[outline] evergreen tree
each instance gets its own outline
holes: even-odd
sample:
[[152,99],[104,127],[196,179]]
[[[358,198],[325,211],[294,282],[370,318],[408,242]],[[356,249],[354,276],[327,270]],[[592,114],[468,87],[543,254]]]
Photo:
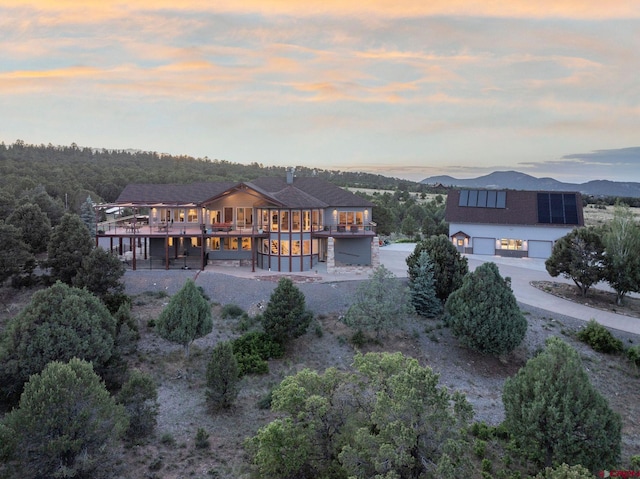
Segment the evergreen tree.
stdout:
[[443,311],[442,302],[437,298],[435,290],[435,284],[433,272],[433,266],[428,254],[426,251],[421,251],[415,271],[416,273],[414,280],[410,281],[411,299],[412,303],[417,314],[426,317],[434,317],[438,315]]
[[207,367],[206,375],[207,385],[207,399],[210,406],[213,410],[224,409],[228,409],[232,407],[239,391],[239,370],[238,363],[234,354],[232,343],[224,341],[217,344],[213,351]]
[[4,418],[3,423],[12,433],[13,451],[12,458],[21,478],[44,478],[63,477],[67,478],[112,477],[114,463],[109,461],[115,443],[127,427],[127,419],[123,406],[117,405],[93,370],[91,363],[75,358],[66,363],[55,361],[48,364],[41,373],[33,375],[25,386],[19,405]]
[[464,277],[468,271],[467,259],[462,257],[455,247],[446,235],[440,235],[438,236],[432,236],[418,243],[412,253],[407,257],[406,262],[408,266],[408,275],[410,280],[413,280],[416,275],[416,267],[421,252],[426,250],[433,264],[433,271],[436,288],[436,296],[444,303],[451,293],[461,286]]
[[115,320],[103,304],[88,291],[70,287],[62,283],[56,283],[53,287],[34,293],[29,304],[10,322],[4,335],[0,352],[0,389],[3,397],[13,401],[17,399],[30,375],[40,373],[49,361],[67,361],[75,357],[92,362],[97,371],[102,373],[113,357],[116,328]]
[[[370,353],[355,356],[353,373],[330,368],[322,374],[306,369],[286,378],[273,392],[272,409],[282,415],[260,430],[246,443],[259,477],[267,479],[309,477],[410,479],[420,477],[435,477],[446,479],[470,476],[464,457],[466,446],[463,430],[472,416],[472,408],[461,393],[453,393],[438,385],[438,376],[431,369],[420,366],[417,360],[395,353]],[[451,474],[440,473],[447,465]]]
[[265,333],[275,342],[285,345],[291,340],[301,336],[305,333],[313,316],[312,312],[307,309],[304,295],[293,283],[289,278],[282,277],[273,292],[262,316],[262,322]]
[[593,479],[594,475],[587,469],[580,465],[570,466],[564,463],[556,467],[548,467],[543,471],[536,475],[534,479]]
[[407,215],[402,222],[401,228],[401,232],[405,235],[409,237],[413,237],[416,232],[418,225],[415,219],[411,216]]
[[127,380],[123,385],[117,396],[117,402],[123,406],[127,414],[129,420],[129,424],[125,434],[128,440],[136,440],[150,435],[154,430],[157,423],[157,418],[159,406],[158,401],[157,387],[151,376],[138,370],[132,370]]
[[561,275],[568,279],[572,279],[584,298],[587,294],[589,288],[601,280],[604,275],[603,263],[604,259],[604,248],[601,237],[600,231],[593,227],[584,227],[575,229],[557,241],[553,247],[552,254],[545,262],[546,268],[550,275],[554,277]]
[[114,255],[100,247],[92,249],[90,254],[82,259],[81,265],[76,275],[73,279],[74,286],[81,288],[85,288],[103,300],[108,296],[124,292],[124,284],[120,281],[126,270],[121,261]]
[[20,206],[14,210],[6,222],[12,224],[21,230],[23,239],[26,244],[30,246],[32,252],[35,254],[41,253],[46,251],[51,232],[51,225],[49,220],[37,204],[26,203]]
[[510,280],[502,278],[496,265],[491,262],[483,264],[465,277],[461,287],[452,293],[445,305],[447,320],[453,334],[460,339],[461,343],[480,352],[498,355],[510,352],[521,343],[525,336],[527,327],[527,322],[519,308],[510,286]]
[[156,324],[156,329],[162,338],[183,345],[186,358],[188,358],[190,345],[194,340],[210,333],[213,327],[210,305],[196,286],[193,280],[188,279],[183,287],[171,299],[168,305],[162,312]]
[[382,265],[374,270],[369,280],[361,282],[356,291],[354,302],[347,312],[344,319],[345,324],[358,330],[375,332],[377,339],[384,332],[392,328],[407,315],[413,312],[408,288],[398,280],[394,274]]
[[29,246],[23,241],[21,231],[13,225],[7,224],[0,219],[0,243],[2,246],[0,249],[0,285],[10,278],[25,273],[31,274],[36,265],[34,256],[31,254]]
[[628,206],[617,204],[614,211],[614,217],[606,229],[603,240],[605,252],[604,258],[605,268],[605,279],[616,292],[616,304],[621,305],[625,295],[629,292],[640,292],[640,226],[636,220],[633,213]]
[[32,203],[38,205],[48,218],[52,226],[57,226],[66,212],[64,206],[60,200],[54,198],[48,194],[44,186],[40,184],[34,188],[26,191],[22,194],[19,203]]
[[503,392],[503,401],[505,409],[505,425],[515,439],[523,454],[540,464],[548,467],[556,464],[581,465],[591,470],[616,466],[620,454],[621,430],[621,418],[610,409],[605,398],[592,386],[576,351],[560,339],[553,337],[548,339],[544,351],[531,360],[512,378],[506,379]]
[[92,238],[95,238],[96,232],[96,217],[94,208],[94,204],[90,196],[88,196],[81,206],[80,211],[81,209],[80,216],[83,222],[86,226]]
[[88,257],[93,247],[93,243],[86,227],[79,217],[74,214],[65,214],[62,219],[59,225],[54,228],[48,246],[48,258],[46,263],[51,269],[51,275],[54,280],[59,280],[67,284],[71,284],[78,271],[81,267],[83,258]]

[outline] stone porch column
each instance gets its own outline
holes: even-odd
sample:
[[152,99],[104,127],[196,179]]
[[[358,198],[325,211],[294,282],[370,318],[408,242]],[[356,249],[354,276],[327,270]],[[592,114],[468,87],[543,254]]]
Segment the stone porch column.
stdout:
[[372,239],[371,248],[371,264],[372,270],[380,266],[380,240],[378,236],[376,236]]
[[333,274],[336,272],[335,267],[335,257],[334,238],[329,236],[327,243],[327,274]]

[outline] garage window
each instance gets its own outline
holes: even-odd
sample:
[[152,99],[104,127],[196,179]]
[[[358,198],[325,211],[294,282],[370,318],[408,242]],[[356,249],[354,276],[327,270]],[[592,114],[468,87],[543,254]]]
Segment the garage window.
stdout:
[[500,249],[505,250],[523,250],[523,240],[517,239],[504,239],[504,238],[500,240]]

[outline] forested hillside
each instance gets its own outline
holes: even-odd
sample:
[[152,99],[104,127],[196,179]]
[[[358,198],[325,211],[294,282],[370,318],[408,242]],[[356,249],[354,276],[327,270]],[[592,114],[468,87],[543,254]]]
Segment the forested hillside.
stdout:
[[[168,155],[151,152],[97,149],[77,146],[28,145],[19,140],[9,146],[0,142],[0,189],[16,198],[41,184],[52,197],[67,202],[69,208],[78,211],[80,204],[90,195],[94,201],[113,202],[127,183],[187,183],[197,181],[246,181],[262,176],[284,176],[286,167],[264,165],[257,162],[246,165],[219,160]],[[425,190],[424,186],[409,181],[366,173],[314,169],[293,165],[296,169],[296,174],[302,176],[316,175],[340,186],[361,187],[378,189]]]

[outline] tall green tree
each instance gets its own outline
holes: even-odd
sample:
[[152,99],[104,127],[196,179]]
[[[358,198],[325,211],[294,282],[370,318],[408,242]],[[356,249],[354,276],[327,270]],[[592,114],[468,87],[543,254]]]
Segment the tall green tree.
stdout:
[[21,478],[88,478],[113,477],[113,448],[127,426],[127,418],[123,407],[116,404],[103,385],[99,376],[94,373],[91,363],[75,358],[66,363],[55,361],[48,364],[41,373],[33,375],[26,385],[18,406],[4,418],[3,424],[9,429],[13,446],[12,462]]
[[393,478],[439,477],[445,479],[467,476],[463,459],[465,447],[463,430],[472,415],[471,408],[462,394],[452,393],[438,385],[438,376],[431,369],[420,366],[416,360],[397,353],[371,353],[354,357],[354,372],[345,372],[330,368],[322,374],[306,369],[284,379],[273,393],[272,409],[284,415],[257,431],[257,435],[246,442],[259,476],[267,479],[288,477]]
[[121,261],[114,255],[100,247],[96,247],[86,257],[82,258],[81,265],[76,275],[73,279],[74,286],[87,289],[100,298],[104,300],[107,296],[124,292],[124,284],[121,280],[126,270]]
[[452,293],[446,303],[445,308],[447,314],[446,321],[454,335],[466,346],[483,353],[498,355],[510,352],[521,343],[525,336],[527,328],[527,322],[519,308],[510,286],[510,280],[502,278],[495,263],[488,262],[481,265],[474,271],[467,274],[461,287]]
[[375,332],[376,338],[380,338],[381,334],[389,330],[414,311],[411,303],[409,289],[390,271],[382,265],[375,269],[368,280],[360,283],[356,291],[353,303],[348,310],[344,319],[345,324],[358,330]]
[[604,256],[605,272],[604,276],[607,281],[616,292],[616,304],[621,305],[625,296],[629,292],[640,292],[640,226],[629,207],[621,204],[617,204],[614,211],[614,216],[612,220],[607,226],[603,238],[605,254]]
[[186,358],[189,358],[190,345],[194,340],[210,333],[213,327],[210,305],[196,286],[193,280],[188,279],[182,288],[173,296],[167,306],[162,312],[156,324],[156,328],[161,337],[168,340],[183,345]]
[[42,184],[41,184],[33,188],[26,191],[21,195],[20,203],[31,203],[36,204],[40,207],[41,211],[45,213],[53,227],[57,226],[60,222],[65,213],[65,209],[63,203],[50,195]]
[[505,409],[505,425],[512,434],[522,453],[539,464],[547,467],[562,463],[573,465],[579,464],[593,471],[614,466],[619,462],[621,438],[621,417],[611,410],[605,398],[592,386],[576,351],[560,339],[551,336],[547,341],[544,351],[526,363],[514,377],[506,380],[503,392],[503,401]]
[[88,291],[71,287],[59,282],[49,288],[34,293],[29,304],[9,323],[3,335],[0,351],[0,389],[9,402],[16,401],[30,375],[40,373],[50,361],[67,361],[75,357],[92,362],[98,372],[103,372],[113,357],[116,329],[115,320],[104,305]]
[[67,284],[72,284],[74,278],[81,267],[83,259],[88,256],[93,248],[93,242],[86,227],[80,218],[74,214],[65,214],[61,220],[59,225],[54,228],[48,246],[48,256],[46,265],[51,268],[51,275],[54,280],[59,280]]
[[12,224],[21,230],[24,242],[30,246],[32,252],[35,254],[41,253],[46,251],[51,232],[51,225],[47,216],[41,211],[40,207],[36,204],[27,203],[20,206],[14,210],[6,222]]
[[273,292],[262,316],[262,322],[265,333],[275,342],[285,345],[293,339],[299,337],[305,333],[314,314],[306,308],[306,301],[304,295],[294,284],[289,278],[282,277]]
[[224,341],[217,344],[213,351],[207,366],[206,376],[207,386],[207,402],[213,410],[224,409],[229,409],[233,404],[237,397],[239,390],[239,369],[238,362],[234,354],[232,343]]
[[426,251],[422,251],[420,255],[416,266],[414,279],[410,281],[411,300],[416,313],[422,316],[430,318],[438,315],[442,313],[443,307],[442,302],[437,298],[435,288],[435,283],[433,271],[433,265]]
[[590,287],[603,279],[604,275],[603,263],[604,259],[604,248],[600,231],[594,227],[582,227],[573,230],[555,243],[551,255],[545,262],[546,268],[550,275],[554,277],[561,275],[573,281],[582,295],[586,296]]
[[406,261],[408,268],[408,276],[411,281],[415,278],[417,271],[416,267],[422,251],[426,251],[433,263],[433,270],[436,287],[436,295],[444,303],[451,293],[462,285],[462,281],[468,270],[468,263],[466,258],[462,257],[453,244],[446,235],[441,235],[437,236],[432,236],[418,243],[412,253],[407,257]]
[[0,219],[0,243],[2,246],[0,249],[0,285],[10,278],[25,273],[31,273],[35,267],[35,259],[30,250],[29,246],[23,241],[21,231],[13,225],[7,224]]
[[94,203],[90,196],[87,196],[86,200],[81,204],[80,211],[80,216],[83,222],[86,226],[92,238],[95,238],[96,232],[96,214],[94,208]]

